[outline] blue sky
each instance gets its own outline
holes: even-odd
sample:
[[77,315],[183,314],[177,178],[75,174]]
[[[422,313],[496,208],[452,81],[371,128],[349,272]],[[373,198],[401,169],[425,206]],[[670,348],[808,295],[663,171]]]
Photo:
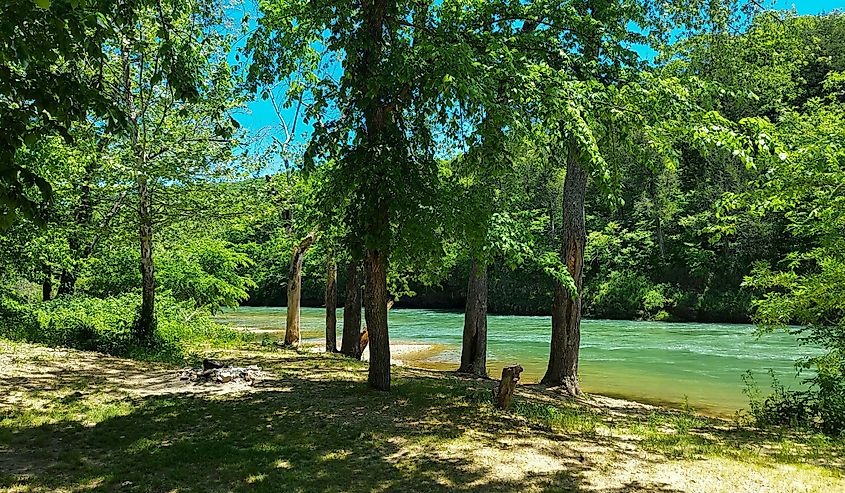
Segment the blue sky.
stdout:
[[[247,129],[252,136],[264,135],[264,138],[254,143],[254,147],[259,149],[270,143],[270,135],[277,135],[282,139],[283,134],[278,117],[270,101],[265,101],[256,95],[256,100],[249,104],[247,112],[237,117],[242,126]],[[783,10],[793,10],[802,15],[826,13],[836,10],[845,10],[845,0],[758,0],[759,4],[768,9]],[[303,141],[308,128],[300,122],[296,132],[300,135],[297,141]],[[287,111],[282,110],[282,114],[288,119],[292,119],[293,110]]]
[[773,3],[775,8],[779,10],[790,10],[794,8],[799,14],[805,15],[809,14],[826,13],[839,9],[845,10],[845,0],[800,0],[792,1],[778,0],[774,2],[770,2],[760,1],[761,5],[767,6]]

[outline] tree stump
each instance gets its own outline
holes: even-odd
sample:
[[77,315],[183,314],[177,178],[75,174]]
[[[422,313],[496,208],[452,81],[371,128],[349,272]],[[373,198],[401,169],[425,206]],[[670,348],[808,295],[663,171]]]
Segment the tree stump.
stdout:
[[515,388],[519,380],[519,376],[523,369],[520,365],[514,365],[503,368],[502,373],[501,380],[495,393],[495,399],[499,409],[506,410],[509,408]]
[[368,331],[366,326],[360,334],[359,345],[357,351],[357,355],[358,359],[360,359],[369,342],[369,336]]

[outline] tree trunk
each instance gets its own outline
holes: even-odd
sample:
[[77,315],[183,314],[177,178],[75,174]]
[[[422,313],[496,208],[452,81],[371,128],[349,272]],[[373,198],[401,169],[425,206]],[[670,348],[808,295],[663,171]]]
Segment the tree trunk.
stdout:
[[373,387],[379,390],[390,391],[390,353],[387,316],[388,311],[386,277],[387,273],[387,258],[384,251],[369,249],[366,254],[365,267],[365,312],[370,350],[370,356],[368,382]]
[[60,274],[59,287],[57,293],[59,295],[71,295],[75,290],[75,284],[77,280],[77,276],[72,268],[64,268]]
[[[359,336],[359,340],[357,352],[357,358],[360,360],[369,343],[369,335],[367,327],[365,325],[362,331]],[[388,313],[394,304],[394,300],[390,299],[387,303],[386,309]]]
[[577,292],[573,297],[561,282],[556,282],[552,312],[552,330],[550,356],[547,370],[541,383],[551,386],[563,386],[570,395],[579,395],[581,391],[578,379],[578,362],[580,342],[581,301],[582,279],[586,233],[584,214],[586,188],[588,175],[578,162],[578,153],[574,146],[570,150],[567,158],[564,188],[564,213],[562,235],[561,255],[569,273],[574,281]]
[[139,174],[137,182],[139,198],[139,233],[141,258],[140,259],[140,269],[142,277],[142,302],[136,326],[136,334],[140,339],[150,340],[154,334],[156,322],[154,313],[155,293],[154,267],[152,254],[153,244],[153,234],[152,219],[150,210],[151,200],[148,179],[144,174]]
[[487,298],[488,294],[487,279],[487,266],[473,257],[468,282],[463,335],[463,341],[461,357],[461,365],[457,372],[472,374],[483,378],[487,378],[486,365],[487,333]]
[[291,259],[287,283],[287,311],[285,340],[284,342],[286,346],[298,347],[300,342],[300,311],[301,289],[301,274],[304,257],[307,250],[314,242],[316,233],[311,231],[299,244],[294,247]]
[[658,214],[656,218],[656,231],[658,239],[659,251],[662,260],[665,256],[665,247],[664,236],[662,226],[662,222]]
[[330,258],[327,267],[327,276],[325,296],[326,312],[326,352],[331,353],[337,352],[337,336],[336,332],[337,320],[336,312],[337,304],[337,266],[334,260]]
[[[63,268],[57,295],[68,295],[73,294],[77,277],[76,270],[81,256],[82,242],[82,231],[91,228],[92,209],[91,190],[91,183],[95,170],[95,165],[100,160],[89,160],[85,167],[85,173],[80,186],[80,198],[74,216],[75,228],[68,237],[68,244],[75,261],[72,266]],[[98,146],[98,155],[102,150],[105,144],[104,138]]]
[[[387,276],[390,222],[390,181],[394,179],[382,169],[394,164],[383,160],[395,159],[396,153],[387,149],[393,149],[396,144],[387,128],[400,129],[394,118],[396,106],[388,103],[395,96],[388,87],[381,83],[384,78],[384,72],[393,70],[383,55],[387,40],[393,37],[397,22],[387,22],[400,11],[395,0],[373,0],[361,2],[361,50],[352,72],[353,85],[363,96],[355,98],[364,117],[364,139],[360,144],[372,171],[363,185],[363,206],[366,218],[361,231],[367,238],[368,244],[365,256],[365,293],[364,302],[370,349],[368,383],[374,388],[385,391],[390,390],[390,355],[387,314]],[[371,95],[374,87],[376,92]]]
[[347,278],[343,317],[343,332],[341,346],[341,353],[347,356],[360,359],[361,355],[358,351],[361,329],[361,310],[362,306],[361,287],[361,278],[360,265],[358,261],[353,260],[348,264],[347,271]]
[[52,269],[46,264],[42,266],[43,279],[42,282],[42,301],[48,301],[52,299],[53,284],[52,283]]

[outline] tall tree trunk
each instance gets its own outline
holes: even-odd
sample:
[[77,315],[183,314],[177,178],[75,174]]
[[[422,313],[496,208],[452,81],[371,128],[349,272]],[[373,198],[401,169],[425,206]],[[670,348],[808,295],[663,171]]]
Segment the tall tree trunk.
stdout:
[[[387,313],[387,276],[390,222],[389,182],[393,179],[379,167],[389,166],[396,153],[388,150],[397,144],[390,140],[388,127],[397,128],[395,117],[396,106],[387,102],[396,96],[388,93],[388,88],[380,83],[385,71],[394,70],[383,58],[384,48],[396,29],[395,15],[399,12],[396,0],[372,0],[362,2],[360,39],[362,48],[352,73],[355,86],[363,96],[356,98],[364,117],[364,140],[361,145],[373,170],[364,186],[363,199],[366,218],[363,230],[371,244],[367,246],[365,257],[365,293],[364,302],[370,349],[370,356],[368,382],[374,388],[385,391],[390,390],[390,355]],[[376,93],[371,95],[372,88],[376,88]]]
[[316,232],[310,232],[299,244],[294,246],[291,259],[287,283],[287,311],[285,341],[285,345],[294,347],[298,347],[300,342],[300,311],[301,289],[301,273],[304,256],[308,248],[314,243]]
[[[548,368],[540,383],[552,386],[562,386],[571,396],[581,395],[578,370],[581,332],[580,333],[584,256],[586,241],[585,210],[585,199],[588,177],[580,162],[580,153],[574,137],[570,137],[568,152],[566,158],[566,173],[564,185],[562,237],[560,254],[575,285],[575,293],[570,293],[562,283],[556,281],[552,310],[552,330]],[[601,48],[600,22],[594,22],[587,26],[582,35],[583,56],[586,61],[593,62],[599,59]],[[597,7],[591,2],[583,2],[574,6],[580,16],[593,18]],[[578,69],[580,79],[595,79],[594,68],[589,63]]]
[[151,211],[151,200],[148,179],[143,173],[139,173],[137,181],[139,198],[139,217],[140,261],[140,268],[142,279],[142,303],[136,327],[137,336],[142,339],[148,340],[152,338],[156,325],[154,308],[155,300],[155,288],[154,267],[152,254],[153,244],[153,229]]
[[[82,256],[82,231],[90,228],[92,215],[91,186],[97,160],[92,159],[86,164],[85,172],[80,189],[80,198],[74,215],[75,229],[69,236],[68,244],[75,261],[72,265],[63,269],[60,275],[60,282],[57,295],[66,295],[73,294],[77,278],[76,265]],[[98,145],[98,156],[104,147],[105,139]]]
[[42,283],[42,301],[48,301],[52,299],[53,284],[52,281],[52,270],[49,265],[44,264],[42,267],[42,272],[43,276]]
[[656,218],[656,231],[658,239],[659,249],[661,259],[665,258],[665,246],[663,230],[662,226],[662,222],[659,215]]
[[359,261],[353,260],[348,264],[347,271],[347,278],[343,317],[343,330],[341,346],[341,353],[347,356],[360,359],[361,355],[358,350],[361,334],[361,310],[362,306],[361,285],[361,271]]
[[379,390],[390,391],[390,353],[387,316],[388,310],[386,278],[387,279],[387,256],[382,250],[368,249],[365,262],[365,314],[369,339],[370,353],[368,381],[371,386]]
[[580,331],[584,252],[586,241],[586,233],[584,213],[586,188],[588,176],[579,163],[577,150],[572,145],[567,158],[564,188],[563,221],[561,255],[569,273],[574,281],[577,292],[574,298],[561,282],[556,282],[552,312],[552,330],[550,356],[547,370],[540,383],[552,386],[563,386],[570,395],[579,395],[581,391],[578,379],[578,361],[580,345]]
[[326,312],[326,352],[332,353],[337,352],[337,318],[336,314],[337,302],[337,266],[333,258],[330,258],[327,266],[327,276],[325,296]]
[[487,335],[487,300],[488,296],[487,277],[487,266],[473,257],[471,265],[468,282],[462,345],[461,362],[458,372],[472,374],[483,378],[487,378],[486,365]]

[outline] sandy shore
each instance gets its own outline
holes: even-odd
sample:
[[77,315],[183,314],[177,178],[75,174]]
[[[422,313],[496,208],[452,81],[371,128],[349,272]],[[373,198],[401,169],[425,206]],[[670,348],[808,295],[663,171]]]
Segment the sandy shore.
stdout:
[[[410,361],[424,359],[429,356],[434,355],[443,350],[443,345],[415,343],[400,342],[390,344],[391,364],[399,366],[414,366],[409,364]],[[319,353],[325,352],[325,348],[319,345],[312,345],[309,340],[304,342],[303,349],[310,352]],[[363,361],[368,361],[370,355],[369,346],[363,351],[362,358]]]
[[[439,344],[431,344],[403,341],[398,341],[390,344],[391,358],[391,364],[399,366],[416,366],[408,362],[424,360],[437,354],[445,349],[447,345]],[[311,333],[303,332],[301,350],[316,353],[321,353],[325,352],[321,336]],[[280,340],[284,340],[284,330],[274,329],[262,329],[244,326],[231,326],[236,330],[255,334],[276,335]],[[369,361],[369,345],[362,354],[362,360]]]

